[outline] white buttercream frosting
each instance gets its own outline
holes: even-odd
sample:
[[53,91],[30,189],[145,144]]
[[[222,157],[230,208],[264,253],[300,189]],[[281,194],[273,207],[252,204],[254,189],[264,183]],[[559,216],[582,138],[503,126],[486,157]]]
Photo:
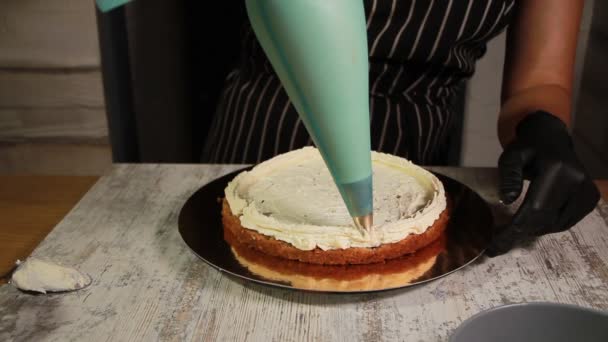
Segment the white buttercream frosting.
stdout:
[[431,173],[405,159],[382,153],[372,152],[374,212],[374,225],[370,231],[362,232],[355,227],[336,186],[318,150],[312,147],[305,147],[273,158],[258,165],[251,170],[240,173],[230,182],[225,190],[226,198],[233,214],[239,217],[242,226],[286,242],[302,250],[311,250],[318,247],[324,250],[358,247],[373,247],[402,240],[409,234],[421,234],[429,228],[446,208],[445,192],[441,181]]
[[11,283],[16,287],[22,290],[39,292],[41,293],[67,291],[77,290],[88,286],[91,282],[91,278],[75,269],[59,265],[51,262],[30,257],[24,262],[19,264],[19,266],[12,276]]

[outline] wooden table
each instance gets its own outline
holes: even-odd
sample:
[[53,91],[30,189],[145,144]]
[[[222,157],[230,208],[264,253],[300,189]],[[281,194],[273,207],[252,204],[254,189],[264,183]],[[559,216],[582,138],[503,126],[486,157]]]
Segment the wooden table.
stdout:
[[0,176],[0,241],[0,284],[3,283],[2,275],[7,275],[14,266],[16,260],[24,260],[51,230],[74,206],[96,181],[100,177],[92,176]]
[[[33,255],[76,267],[92,276],[94,282],[86,289],[72,293],[37,296],[20,292],[10,285],[0,286],[0,340],[236,340],[324,341],[381,340],[443,341],[465,319],[481,310],[508,303],[531,301],[552,301],[608,309],[608,206],[604,201],[572,231],[543,237],[535,245],[517,249],[507,255],[492,259],[484,258],[463,270],[423,286],[375,294],[349,295],[325,295],[283,290],[238,282],[209,267],[194,256],[184,244],[177,231],[177,218],[182,204],[201,185],[238,167],[233,166],[141,165],[119,165],[107,176],[102,177],[95,185],[34,251]],[[497,206],[496,173],[493,169],[444,169],[436,169],[471,186],[493,205],[497,221],[504,222],[513,209]]]

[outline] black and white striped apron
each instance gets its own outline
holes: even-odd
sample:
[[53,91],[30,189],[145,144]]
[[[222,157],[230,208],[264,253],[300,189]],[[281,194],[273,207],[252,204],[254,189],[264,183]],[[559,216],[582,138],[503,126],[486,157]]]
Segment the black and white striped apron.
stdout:
[[[476,61],[485,53],[486,43],[506,27],[514,7],[514,0],[364,0],[367,22],[370,70],[370,110],[372,149],[402,156],[420,164],[442,164],[440,151],[445,148],[446,133],[450,128],[454,111],[453,104],[454,96],[465,80],[473,74]],[[202,162],[213,163],[256,163],[285,152],[311,144],[311,139],[266,58],[249,25],[247,24],[238,68],[229,74],[203,151]]]

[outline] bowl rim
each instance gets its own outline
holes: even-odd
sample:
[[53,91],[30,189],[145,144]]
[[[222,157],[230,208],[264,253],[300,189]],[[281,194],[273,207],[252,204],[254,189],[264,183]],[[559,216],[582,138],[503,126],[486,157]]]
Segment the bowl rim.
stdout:
[[481,317],[489,313],[506,310],[518,307],[552,307],[573,309],[599,315],[608,318],[608,310],[604,310],[583,306],[567,303],[563,303],[540,301],[535,301],[531,302],[526,302],[505,304],[483,310],[473,315],[465,320],[456,328],[451,332],[449,340],[450,342],[470,326],[475,321]]

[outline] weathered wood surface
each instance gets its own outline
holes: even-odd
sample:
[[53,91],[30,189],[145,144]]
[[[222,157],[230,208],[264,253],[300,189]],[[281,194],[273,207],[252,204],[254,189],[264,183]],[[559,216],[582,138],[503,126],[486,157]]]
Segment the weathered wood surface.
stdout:
[[[194,256],[182,241],[177,230],[177,219],[181,206],[196,189],[207,182],[237,167],[233,166],[119,165],[107,176],[103,177],[42,243],[33,255],[76,267],[92,276],[93,282],[90,287],[75,293],[36,296],[19,292],[10,285],[0,286],[0,341],[65,341],[69,340],[106,341],[140,340],[245,341],[389,341],[444,341],[463,320],[484,309],[508,303],[531,301],[552,301],[608,309],[608,207],[605,202],[571,231],[541,238],[537,243],[494,259],[485,258],[454,274],[422,286],[376,294],[350,295],[326,295],[283,290],[239,282],[211,268]],[[492,203],[497,203],[495,171],[488,169],[441,169],[444,173],[460,180],[474,188]],[[503,210],[496,210],[498,217],[505,218]]]

